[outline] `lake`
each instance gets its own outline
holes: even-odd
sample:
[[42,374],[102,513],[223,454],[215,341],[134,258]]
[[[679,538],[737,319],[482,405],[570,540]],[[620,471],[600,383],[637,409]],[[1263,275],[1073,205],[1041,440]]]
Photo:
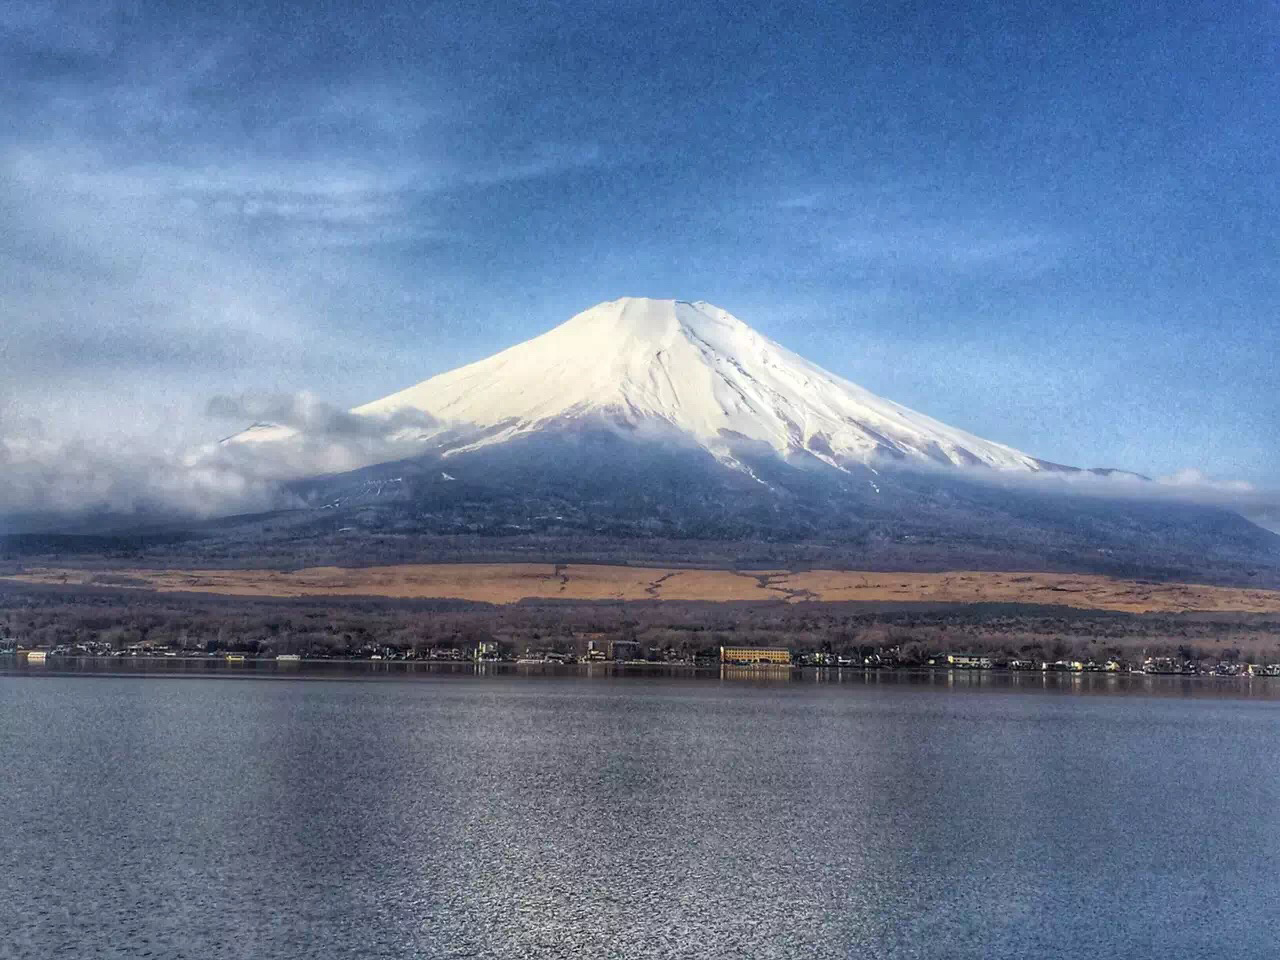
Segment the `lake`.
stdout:
[[1135,677],[1133,684],[1067,678],[1025,686],[951,675],[834,682],[756,675],[464,670],[375,674],[334,670],[292,679],[232,679],[232,675],[118,676],[21,672],[0,676],[0,803],[6,815],[0,854],[0,956],[249,958],[396,957],[1100,958],[1275,957],[1280,951],[1280,705],[1272,688]]

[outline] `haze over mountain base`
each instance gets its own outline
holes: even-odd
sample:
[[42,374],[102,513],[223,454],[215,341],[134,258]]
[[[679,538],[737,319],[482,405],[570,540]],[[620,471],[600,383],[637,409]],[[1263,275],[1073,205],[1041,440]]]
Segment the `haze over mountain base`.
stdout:
[[[758,469],[768,487],[699,453],[665,454],[608,435],[574,444],[543,437],[440,462],[431,456],[299,485],[308,507],[197,523],[163,522],[148,529],[107,521],[86,536],[43,532],[0,539],[0,567],[84,565],[104,570],[121,566],[255,569],[455,562],[618,563],[712,568],[942,571],[953,570],[1082,572],[1122,577],[1263,587],[1280,585],[1275,536],[1227,510],[1177,503],[1114,499],[1013,486],[1006,488],[946,473],[885,470],[874,476],[878,493],[853,476],[762,461]],[[554,456],[521,456],[526,443]]]

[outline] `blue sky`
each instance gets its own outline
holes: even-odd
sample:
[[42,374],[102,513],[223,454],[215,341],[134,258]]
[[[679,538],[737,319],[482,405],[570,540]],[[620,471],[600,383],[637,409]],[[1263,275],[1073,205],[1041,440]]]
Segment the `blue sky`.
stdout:
[[214,395],[308,390],[341,406],[370,400],[538,333],[601,300],[636,294],[713,301],[810,359],[901,403],[1050,460],[1167,475],[1190,466],[1217,477],[1280,487],[1280,226],[1280,73],[1276,72],[1280,14],[1266,3],[991,4],[559,3],[65,3],[11,0],[0,8],[0,442],[54,447],[76,437],[121,438],[156,447],[202,441],[229,429],[204,414]]

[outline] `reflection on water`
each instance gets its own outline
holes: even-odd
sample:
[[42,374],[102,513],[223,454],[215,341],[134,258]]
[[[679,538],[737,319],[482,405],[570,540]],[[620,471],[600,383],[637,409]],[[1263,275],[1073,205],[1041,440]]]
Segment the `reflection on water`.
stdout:
[[738,667],[725,665],[719,671],[722,679],[761,685],[804,683],[867,686],[882,688],[928,688],[944,690],[963,690],[1101,694],[1139,694],[1163,696],[1199,696],[1280,699],[1280,678],[1258,676],[1224,677],[1181,675],[1154,675],[1135,673],[978,670],[962,669],[837,669]]
[[0,658],[0,674],[33,676],[86,675],[170,677],[213,677],[251,679],[363,679],[368,680],[522,678],[537,679],[568,678],[615,682],[658,680],[705,682],[710,679],[762,688],[801,684],[855,687],[1097,694],[1131,694],[1161,696],[1280,699],[1280,677],[1252,676],[1226,677],[1130,673],[980,670],[933,668],[910,669],[830,668],[720,665],[696,668],[685,665],[592,663],[571,665],[550,663],[330,660],[280,661],[267,659],[232,662],[216,657],[132,658],[87,658],[57,657],[37,666],[17,663],[11,658]]
[[1280,713],[1270,702],[1125,696],[1008,696],[1049,682],[1106,693],[1126,678],[976,675],[729,673],[634,677],[453,665],[445,671],[400,673],[401,682],[235,682],[196,676],[174,683],[134,677],[0,676],[0,801],[8,820],[0,857],[1,955],[224,958],[399,957],[1066,957],[1070,958],[1273,957],[1278,940]]

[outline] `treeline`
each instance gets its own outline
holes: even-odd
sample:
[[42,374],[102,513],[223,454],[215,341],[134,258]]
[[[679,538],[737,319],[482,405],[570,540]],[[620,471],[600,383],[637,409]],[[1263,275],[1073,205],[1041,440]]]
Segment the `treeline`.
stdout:
[[91,643],[117,650],[140,644],[197,652],[234,651],[349,656],[377,648],[425,654],[439,648],[471,649],[480,642],[493,642],[506,651],[545,650],[582,655],[590,642],[608,649],[616,640],[631,643],[636,656],[656,658],[706,656],[722,646],[768,646],[846,655],[891,651],[903,663],[916,663],[948,651],[967,650],[1004,657],[1044,660],[1173,655],[1192,660],[1244,658],[1280,662],[1280,618],[1242,615],[1135,615],[987,606],[938,609],[878,609],[856,604],[822,603],[525,603],[503,607],[455,601],[358,599],[294,600],[162,594],[100,589],[75,592],[5,587],[0,590],[0,634],[30,646],[52,647]]

